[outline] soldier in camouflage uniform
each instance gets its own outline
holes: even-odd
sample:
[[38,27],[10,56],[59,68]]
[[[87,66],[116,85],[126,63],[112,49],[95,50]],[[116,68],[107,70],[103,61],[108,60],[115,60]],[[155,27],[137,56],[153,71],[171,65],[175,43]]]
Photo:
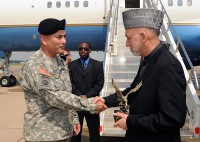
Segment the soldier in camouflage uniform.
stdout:
[[[93,98],[88,99],[79,97],[71,93],[71,84],[68,69],[63,59],[62,59],[57,55],[63,54],[66,43],[65,20],[60,21],[56,19],[46,19],[40,22],[38,30],[41,35],[41,48],[31,57],[25,62],[19,74],[20,78],[20,83],[24,91],[25,98],[27,106],[27,110],[24,116],[24,140],[28,142],[34,142],[38,141],[43,142],[47,141],[56,142],[67,142],[72,137],[73,133],[73,127],[79,123],[78,119],[77,110],[85,110],[94,113],[97,111],[105,110],[106,106],[100,103],[92,104]],[[81,130],[77,127],[76,134]]]

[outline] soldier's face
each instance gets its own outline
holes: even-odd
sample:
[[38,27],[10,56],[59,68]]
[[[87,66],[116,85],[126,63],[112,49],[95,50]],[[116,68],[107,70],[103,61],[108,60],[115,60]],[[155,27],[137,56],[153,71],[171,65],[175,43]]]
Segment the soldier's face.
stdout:
[[56,57],[57,54],[63,54],[66,44],[66,34],[65,30],[60,30],[55,33],[51,35],[47,36],[46,45],[47,43],[47,50],[50,55],[53,55],[50,57]]

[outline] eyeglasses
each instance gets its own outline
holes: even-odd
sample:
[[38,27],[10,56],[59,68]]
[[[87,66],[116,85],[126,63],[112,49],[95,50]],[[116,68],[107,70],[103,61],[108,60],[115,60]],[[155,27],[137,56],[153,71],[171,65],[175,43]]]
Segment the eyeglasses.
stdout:
[[65,56],[66,57],[70,54],[62,55],[64,54],[60,55],[61,56]]
[[79,47],[79,51],[85,50],[83,51],[89,51],[89,48],[81,47]]

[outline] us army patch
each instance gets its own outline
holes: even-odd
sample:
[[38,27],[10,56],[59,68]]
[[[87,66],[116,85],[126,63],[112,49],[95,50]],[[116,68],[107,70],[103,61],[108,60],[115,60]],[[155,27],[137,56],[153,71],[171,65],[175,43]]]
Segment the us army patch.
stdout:
[[38,88],[43,89],[51,89],[51,78],[50,77],[45,75],[39,74],[38,79]]
[[51,77],[50,79],[51,76],[47,70],[43,68],[40,68],[39,72],[38,81],[38,88],[43,89],[50,89],[51,87]]

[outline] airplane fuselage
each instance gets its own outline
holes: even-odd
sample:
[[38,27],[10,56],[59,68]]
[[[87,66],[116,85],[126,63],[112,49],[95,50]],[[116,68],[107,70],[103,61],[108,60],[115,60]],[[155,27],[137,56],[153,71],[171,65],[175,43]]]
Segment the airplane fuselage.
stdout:
[[[200,37],[200,15],[199,17],[200,9],[200,1],[198,0],[161,0],[173,24],[176,31],[180,37],[189,56],[194,66],[195,65],[200,65],[200,43],[199,45]],[[176,42],[177,42],[177,36],[176,38],[175,33],[172,29],[172,27],[170,27],[171,32]],[[185,61],[185,58],[182,50],[179,48],[181,50],[179,50],[182,55],[182,56]]]
[[36,0],[10,0],[1,2],[0,9],[0,16],[1,20],[0,25],[0,50],[9,51],[34,51],[40,48],[39,34],[37,30],[38,24],[43,19],[47,18],[66,19],[67,23],[66,27],[67,37],[67,47],[71,50],[77,50],[78,46],[81,41],[90,41],[94,50],[104,50],[105,46],[107,27],[107,8],[108,2],[103,0],[68,0],[64,1],[52,0],[44,0],[40,1]]

